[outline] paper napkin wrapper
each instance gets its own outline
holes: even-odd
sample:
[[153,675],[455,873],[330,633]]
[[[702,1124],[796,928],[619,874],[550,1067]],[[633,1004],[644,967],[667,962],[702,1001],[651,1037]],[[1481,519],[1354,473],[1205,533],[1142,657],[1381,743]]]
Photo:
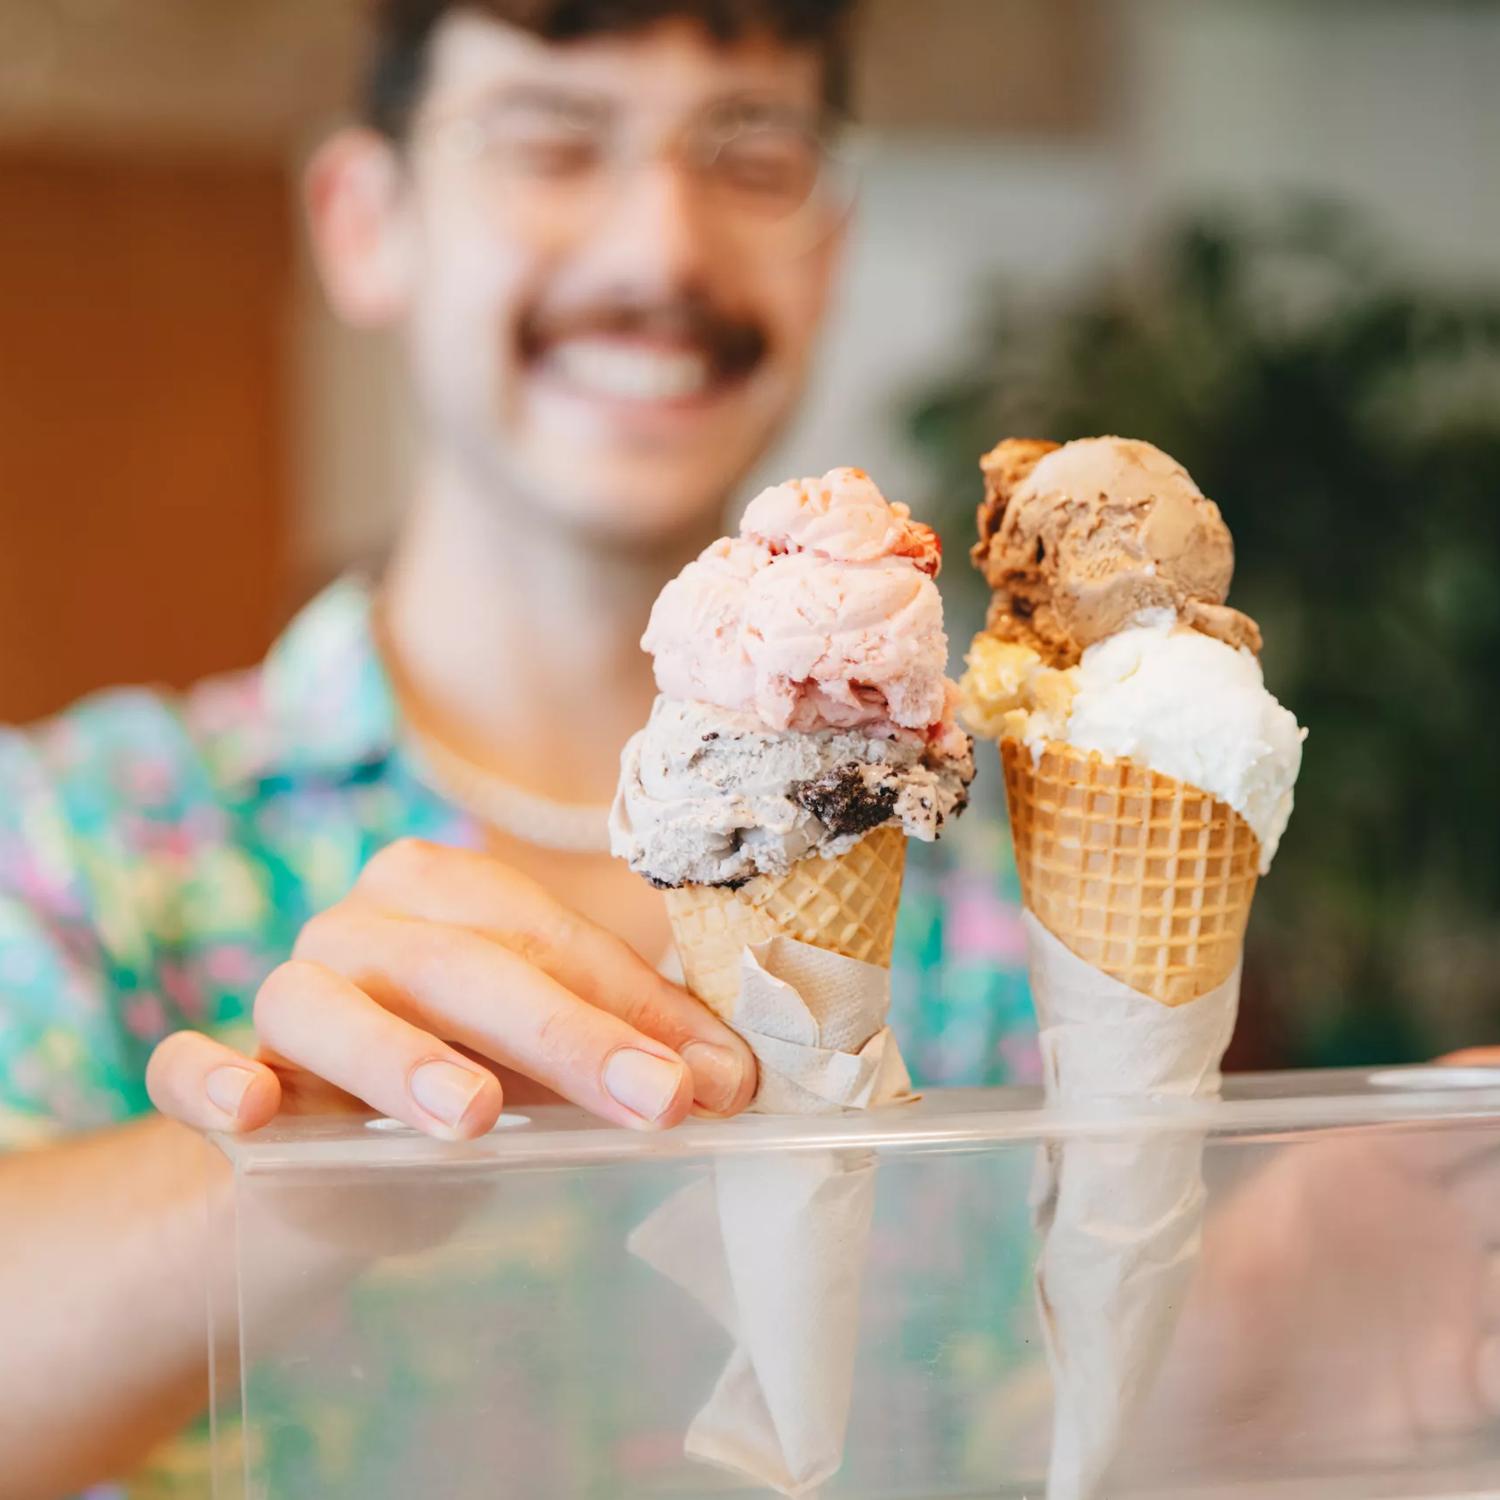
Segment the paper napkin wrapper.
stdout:
[[[1094,1500],[1165,1355],[1197,1261],[1203,1219],[1202,1132],[1167,1129],[1111,1135],[1103,1120],[1098,1133],[1047,1143],[1040,1162],[1033,1200],[1041,1239],[1036,1291],[1053,1373],[1054,1425],[1047,1500]],[[1187,1004],[1168,1007],[1099,971],[1073,954],[1028,911],[1024,915],[1048,1100],[1069,1103],[1213,1096],[1220,1090],[1220,1064],[1235,1024],[1240,981],[1239,969],[1214,990]]]
[[[734,1338],[735,1350],[685,1439],[685,1451],[788,1496],[808,1495],[835,1473],[842,1463],[855,1366],[861,1285],[874,1202],[877,1167],[873,1153],[855,1148],[720,1157],[707,1177],[675,1195],[632,1234],[630,1250],[689,1294]],[[783,936],[743,950],[740,995],[729,1022],[756,1054],[761,1080],[752,1110],[781,1115],[832,1114],[913,1099],[909,1075],[888,1025],[890,972]]]
[[753,1112],[782,1115],[825,1114],[847,1109],[864,1109],[912,1099],[910,1078],[887,1020],[890,998],[890,971],[783,936],[742,950],[741,991],[729,1022],[754,1051],[761,1074]]

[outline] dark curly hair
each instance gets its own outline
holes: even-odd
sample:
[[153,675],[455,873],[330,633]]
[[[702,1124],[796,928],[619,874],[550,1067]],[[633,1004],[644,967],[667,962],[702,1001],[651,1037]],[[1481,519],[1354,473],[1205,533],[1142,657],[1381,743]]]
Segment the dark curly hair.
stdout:
[[431,40],[440,22],[453,11],[470,10],[489,15],[549,41],[565,42],[600,34],[636,31],[666,19],[686,18],[699,21],[716,41],[730,42],[752,32],[764,32],[788,43],[816,45],[825,58],[825,92],[831,103],[841,106],[847,102],[849,71],[849,31],[856,0],[374,0],[374,53],[365,84],[363,111],[366,122],[395,140],[405,136],[424,83]]

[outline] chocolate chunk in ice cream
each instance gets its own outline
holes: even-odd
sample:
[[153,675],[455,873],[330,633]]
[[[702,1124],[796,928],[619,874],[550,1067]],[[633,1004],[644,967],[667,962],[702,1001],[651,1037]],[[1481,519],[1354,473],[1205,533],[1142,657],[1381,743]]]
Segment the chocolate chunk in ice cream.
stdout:
[[865,833],[891,820],[895,814],[899,788],[894,778],[872,779],[861,764],[845,764],[815,780],[794,784],[790,789],[792,799],[819,819],[832,838]]

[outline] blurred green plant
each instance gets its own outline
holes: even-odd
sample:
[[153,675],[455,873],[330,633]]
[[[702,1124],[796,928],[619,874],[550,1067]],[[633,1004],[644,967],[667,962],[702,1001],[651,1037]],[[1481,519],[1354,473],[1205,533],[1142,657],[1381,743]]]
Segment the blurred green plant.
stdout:
[[1195,216],[1156,241],[1142,260],[1056,307],[998,293],[967,364],[916,404],[911,431],[934,465],[940,499],[931,507],[948,542],[955,636],[981,619],[980,581],[960,562],[972,537],[978,455],[1006,434],[1057,438],[1110,432],[1148,438],[1181,460],[1223,511],[1237,543],[1234,601],[1262,622],[1268,685],[1311,728],[1292,824],[1252,920],[1246,1000],[1274,1019],[1275,1057],[1304,1064],[1406,1060],[1442,1047],[1500,1039],[1500,291],[1424,284],[1401,272],[1354,218],[1329,204],[1300,202]]

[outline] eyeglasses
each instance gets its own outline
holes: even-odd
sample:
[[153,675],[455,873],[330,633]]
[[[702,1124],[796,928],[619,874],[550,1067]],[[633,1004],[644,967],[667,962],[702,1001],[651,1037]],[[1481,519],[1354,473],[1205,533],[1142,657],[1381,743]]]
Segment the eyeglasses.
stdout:
[[419,125],[416,138],[466,163],[476,175],[496,213],[510,231],[547,244],[575,242],[601,225],[636,169],[661,160],[675,165],[694,190],[694,205],[714,229],[755,250],[779,254],[801,254],[829,235],[851,207],[858,178],[858,140],[851,125],[826,113],[810,119],[790,109],[756,100],[723,100],[657,137],[623,125],[611,103],[591,97],[526,91],[499,97],[483,108]]

